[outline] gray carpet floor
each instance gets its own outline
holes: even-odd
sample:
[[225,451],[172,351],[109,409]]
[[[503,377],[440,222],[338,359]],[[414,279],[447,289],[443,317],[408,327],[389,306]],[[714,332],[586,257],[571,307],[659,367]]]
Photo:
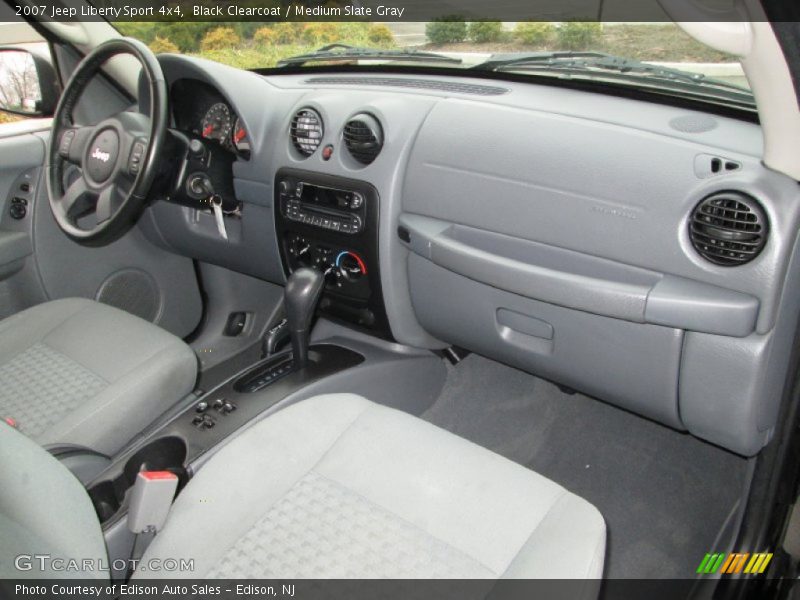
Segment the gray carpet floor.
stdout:
[[438,401],[421,417],[437,425],[492,450],[551,479],[595,505],[603,515],[609,528],[605,576],[613,578],[691,578],[705,553],[711,549],[720,527],[742,492],[747,470],[746,460],[691,437],[588,397],[563,394],[557,386],[525,373],[471,354],[456,367],[449,368],[448,380]]

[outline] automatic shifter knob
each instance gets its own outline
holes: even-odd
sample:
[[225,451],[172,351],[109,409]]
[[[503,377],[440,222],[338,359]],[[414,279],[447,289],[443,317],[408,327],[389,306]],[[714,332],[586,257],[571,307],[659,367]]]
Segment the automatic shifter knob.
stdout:
[[295,370],[305,367],[308,361],[308,344],[312,320],[323,291],[325,282],[323,274],[316,270],[308,268],[300,268],[293,272],[288,279],[284,293],[284,301],[293,351],[294,364]]

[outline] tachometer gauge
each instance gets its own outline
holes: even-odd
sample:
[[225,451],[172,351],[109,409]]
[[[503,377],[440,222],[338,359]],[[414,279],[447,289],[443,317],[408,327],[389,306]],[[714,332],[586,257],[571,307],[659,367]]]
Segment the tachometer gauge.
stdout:
[[220,102],[215,104],[209,108],[204,117],[201,124],[201,133],[203,138],[216,140],[220,142],[227,140],[232,128],[232,120],[229,107],[224,103]]
[[250,141],[247,133],[239,118],[237,118],[231,132],[231,142],[235,150],[241,154],[248,155],[250,151]]

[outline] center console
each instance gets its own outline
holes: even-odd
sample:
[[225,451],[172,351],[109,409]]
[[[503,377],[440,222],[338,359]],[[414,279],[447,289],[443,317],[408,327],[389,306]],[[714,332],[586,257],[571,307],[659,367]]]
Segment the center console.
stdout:
[[288,403],[291,397],[319,381],[359,365],[365,360],[362,354],[341,346],[325,343],[309,347],[314,316],[325,288],[325,279],[320,269],[304,268],[296,269],[289,277],[284,290],[284,309],[292,350],[270,355],[203,396],[192,406],[185,406],[159,420],[141,442],[133,444],[100,473],[87,488],[103,527],[110,527],[121,521],[131,497],[130,491],[141,470],[173,472],[179,482],[177,493],[191,475],[191,469],[206,455],[270,411]]
[[195,403],[173,417],[118,457],[86,487],[93,502],[100,521],[105,529],[110,528],[126,516],[129,493],[140,470],[170,471],[178,476],[180,490],[192,475],[191,466],[219,445],[299,390],[332,375],[359,365],[365,360],[362,355],[346,348],[329,344],[318,344],[309,349],[305,366],[300,369],[286,368],[292,361],[292,352],[278,354],[258,363],[218,388],[207,393]]
[[379,194],[373,186],[364,182],[292,169],[281,169],[277,175],[275,185],[275,220],[283,267],[287,276],[299,268],[308,267],[321,271],[326,277],[325,292],[319,306],[320,313],[331,319],[366,330],[383,338],[391,339],[381,288],[378,252]]

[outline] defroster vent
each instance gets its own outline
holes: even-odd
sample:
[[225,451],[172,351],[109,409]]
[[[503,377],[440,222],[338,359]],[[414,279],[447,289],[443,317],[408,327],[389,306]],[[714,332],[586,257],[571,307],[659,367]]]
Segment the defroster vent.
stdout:
[[692,244],[699,254],[711,262],[723,266],[739,266],[754,260],[764,248],[768,233],[768,222],[763,208],[752,196],[739,192],[731,191],[712,194],[700,202],[694,210],[689,223],[689,231]]

